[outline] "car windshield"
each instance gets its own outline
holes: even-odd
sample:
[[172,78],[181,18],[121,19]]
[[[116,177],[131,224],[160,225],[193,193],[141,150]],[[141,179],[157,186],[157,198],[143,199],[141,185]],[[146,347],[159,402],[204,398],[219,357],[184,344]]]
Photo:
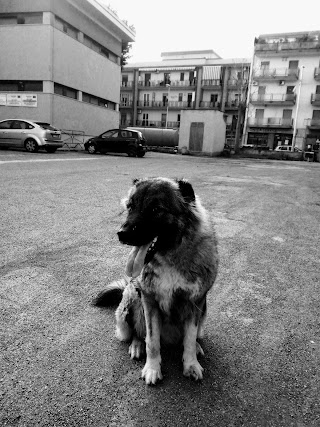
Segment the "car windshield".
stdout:
[[44,129],[49,130],[54,130],[54,131],[58,130],[58,129],[51,125],[47,123],[43,122],[34,122],[38,125]]

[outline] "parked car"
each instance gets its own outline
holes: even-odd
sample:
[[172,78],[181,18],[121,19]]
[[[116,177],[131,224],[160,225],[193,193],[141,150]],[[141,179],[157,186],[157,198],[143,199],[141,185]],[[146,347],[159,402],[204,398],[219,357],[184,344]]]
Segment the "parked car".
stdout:
[[52,153],[64,145],[61,140],[61,131],[49,124],[44,122],[19,119],[9,119],[0,121],[0,147],[24,148],[30,152],[36,152],[40,149],[44,149],[48,152]]
[[292,149],[292,146],[286,145],[280,145],[276,147],[274,151],[290,151],[291,153]]
[[129,129],[111,129],[98,136],[91,138],[85,142],[84,147],[91,155],[97,152],[104,153],[110,152],[113,153],[127,153],[131,157],[143,157],[147,150],[146,143],[146,139],[140,131]]

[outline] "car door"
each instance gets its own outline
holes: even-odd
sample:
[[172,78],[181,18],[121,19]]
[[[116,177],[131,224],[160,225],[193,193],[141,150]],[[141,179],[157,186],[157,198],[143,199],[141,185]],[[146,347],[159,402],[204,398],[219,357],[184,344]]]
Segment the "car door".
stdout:
[[23,142],[25,138],[25,122],[24,122],[20,120],[13,120],[11,125],[11,129],[10,131],[12,139],[12,144],[16,147],[23,147]]
[[117,152],[126,153],[128,152],[129,145],[134,145],[134,139],[132,135],[132,132],[127,130],[120,130],[119,133],[117,144]]
[[5,120],[7,121],[2,121],[0,124],[0,144],[5,146],[12,145],[11,143],[10,132],[11,125],[13,121],[11,120]]
[[97,138],[97,141],[98,151],[103,152],[113,152],[116,148],[116,140],[118,136],[118,130],[109,130],[102,134]]

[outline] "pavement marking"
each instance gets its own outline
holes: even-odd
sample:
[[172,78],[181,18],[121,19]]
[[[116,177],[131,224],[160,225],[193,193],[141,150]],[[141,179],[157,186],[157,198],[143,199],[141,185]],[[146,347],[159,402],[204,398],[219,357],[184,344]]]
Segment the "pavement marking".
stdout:
[[44,162],[63,161],[77,161],[94,160],[98,160],[98,158],[82,158],[74,159],[70,158],[64,159],[60,158],[62,159],[42,159],[24,160],[13,160],[1,161],[0,159],[0,164],[11,163],[25,163],[40,162]]

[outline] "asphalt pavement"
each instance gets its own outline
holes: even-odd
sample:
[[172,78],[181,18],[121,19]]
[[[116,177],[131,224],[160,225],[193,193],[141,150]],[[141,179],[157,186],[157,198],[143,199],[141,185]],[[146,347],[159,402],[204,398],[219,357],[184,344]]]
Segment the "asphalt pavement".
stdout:
[[[320,164],[316,163],[229,158],[205,158],[151,152],[141,159],[118,155],[89,155],[83,152],[30,153],[7,150],[0,152],[0,295],[1,299],[0,406],[0,426],[130,426],[231,426],[320,427],[319,381],[320,343],[319,299],[320,259]],[[119,202],[126,194],[133,178],[146,176],[183,177],[189,179],[216,223],[221,262],[217,282],[210,294],[208,316],[201,345],[205,353],[201,360],[204,371],[204,381],[197,383],[182,376],[181,348],[162,350],[164,380],[155,387],[147,386],[140,377],[143,361],[130,361],[127,345],[116,340],[114,333],[114,310],[93,307],[90,300],[110,281],[121,277],[130,248],[118,243],[116,232],[124,218]]]

